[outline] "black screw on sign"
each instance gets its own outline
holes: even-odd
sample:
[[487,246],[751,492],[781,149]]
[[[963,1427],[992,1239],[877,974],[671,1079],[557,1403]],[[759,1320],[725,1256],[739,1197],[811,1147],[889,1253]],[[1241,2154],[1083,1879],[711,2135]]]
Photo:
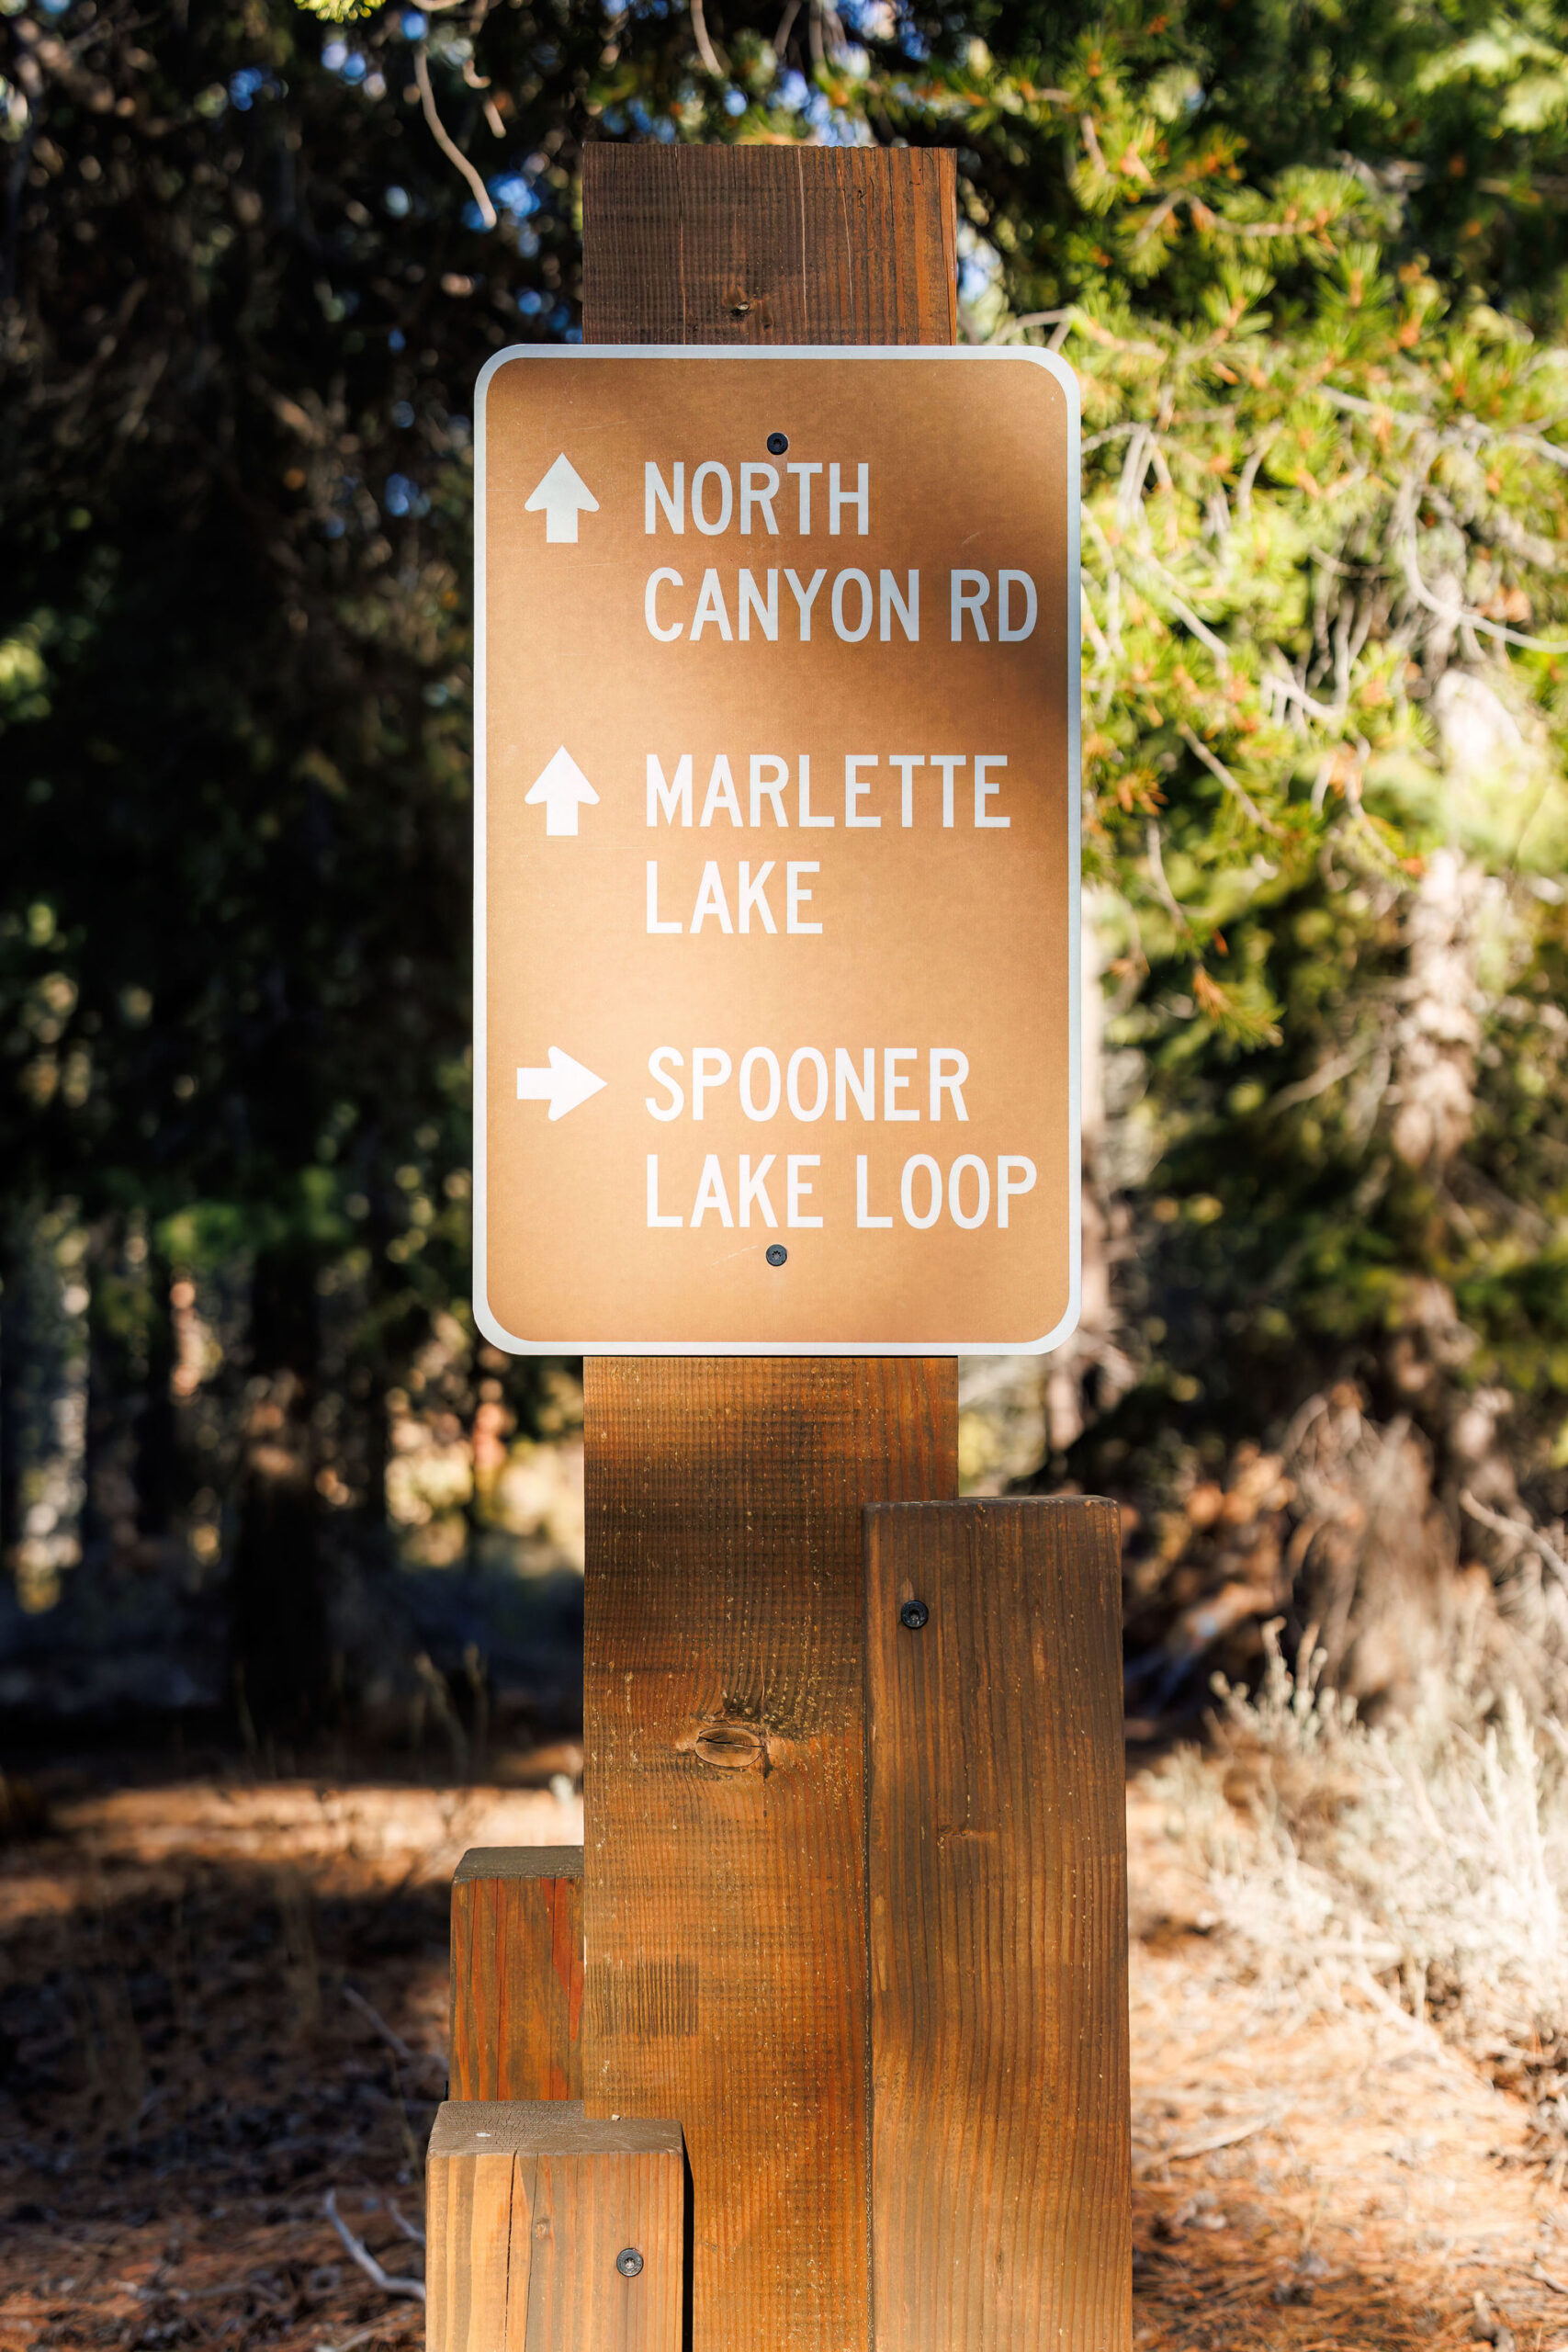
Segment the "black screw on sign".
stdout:
[[899,1608],[899,1623],[906,1630],[920,1631],[928,1623],[930,1612],[927,1604],[918,1598],[905,1600]]
[[644,2257],[637,2248],[629,2246],[622,2249],[616,2256],[615,2267],[621,2275],[628,2278],[637,2277],[644,2269]]

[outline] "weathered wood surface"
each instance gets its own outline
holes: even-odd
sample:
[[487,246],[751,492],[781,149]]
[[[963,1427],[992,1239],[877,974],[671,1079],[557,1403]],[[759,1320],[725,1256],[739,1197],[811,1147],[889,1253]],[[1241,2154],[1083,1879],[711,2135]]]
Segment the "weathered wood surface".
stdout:
[[[683,2323],[685,2165],[679,2128],[667,2122],[587,2122],[570,2103],[449,2102],[438,2110],[427,2170],[427,2352],[681,2352]],[[627,2247],[642,2256],[638,2272],[623,2276],[616,2258]]]
[[869,1500],[956,1492],[956,1367],[953,1360],[593,1360],[586,1364],[585,1922],[590,1960],[584,2024],[584,2093],[590,2113],[668,2114],[682,2121],[692,2170],[694,2352],[864,2352],[868,2324],[862,1507]]
[[[1119,1553],[1113,1504],[1074,1498],[877,1508],[866,1512],[867,1701],[872,2079],[872,2224],[875,2352],[1124,2352],[1131,2341],[1131,2245],[1124,1794],[1122,1743]],[[931,1612],[919,1631],[900,1623],[900,1606],[918,1599]]]
[[583,1973],[581,1847],[474,1849],[463,1856],[454,1878],[451,1910],[451,2089],[454,2099],[544,2100],[581,2098],[580,2033]]
[[952,151],[757,145],[741,148],[594,143],[584,153],[584,339],[638,344],[761,344],[952,343],[956,337],[955,163]]
[[[586,1364],[585,1924],[584,2095],[591,2113],[671,2114],[684,2129],[693,2177],[693,2352],[865,2352],[868,2324],[862,1506],[868,1499],[956,1493],[956,1378],[951,1360],[598,1360]],[[928,152],[593,146],[584,159],[584,339],[591,343],[953,342],[956,330],[953,159]]]

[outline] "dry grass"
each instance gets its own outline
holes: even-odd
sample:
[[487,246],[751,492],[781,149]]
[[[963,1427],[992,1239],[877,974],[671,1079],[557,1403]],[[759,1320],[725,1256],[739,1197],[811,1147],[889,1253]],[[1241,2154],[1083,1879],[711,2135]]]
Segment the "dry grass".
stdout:
[[1306,1650],[1292,1675],[1269,1632],[1268,1670],[1257,1696],[1221,1688],[1217,1756],[1181,1750],[1151,1782],[1171,1809],[1206,1889],[1207,1906],[1253,1967],[1330,2004],[1347,1996],[1397,2006],[1417,2022],[1431,2020],[1494,2075],[1533,2098],[1536,2152],[1560,2188],[1568,2166],[1568,1748],[1562,1725],[1548,1716],[1532,1724],[1517,1693],[1489,1691],[1479,1679],[1480,1652],[1424,1676],[1411,1713],[1373,1727],[1359,1722],[1353,1705],[1321,1682],[1321,1655]]

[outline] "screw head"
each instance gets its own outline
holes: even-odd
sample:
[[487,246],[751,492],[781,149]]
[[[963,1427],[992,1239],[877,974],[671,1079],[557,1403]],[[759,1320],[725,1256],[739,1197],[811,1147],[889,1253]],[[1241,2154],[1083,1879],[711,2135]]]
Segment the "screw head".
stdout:
[[899,1610],[899,1622],[904,1628],[913,1631],[920,1630],[928,1623],[930,1612],[927,1604],[919,1599],[910,1599],[902,1603]]
[[771,455],[779,456],[785,454],[790,445],[787,435],[781,432],[773,432],[767,436],[766,447]]
[[628,2246],[620,2251],[615,2259],[615,2267],[620,2275],[629,2278],[638,2276],[644,2268],[644,2257],[637,2248]]
[[774,1243],[766,1250],[765,1258],[768,1265],[774,1268],[782,1267],[786,1261],[788,1254],[787,1250],[784,1245]]

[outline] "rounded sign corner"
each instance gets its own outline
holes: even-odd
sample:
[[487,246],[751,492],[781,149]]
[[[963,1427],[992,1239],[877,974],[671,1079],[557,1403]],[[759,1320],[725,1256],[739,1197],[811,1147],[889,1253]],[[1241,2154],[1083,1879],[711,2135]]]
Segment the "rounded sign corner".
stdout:
[[506,1330],[490,1310],[484,1285],[482,1266],[476,1266],[472,1300],[472,1310],[477,1328],[488,1342],[506,1353],[523,1356],[535,1352],[529,1343]]

